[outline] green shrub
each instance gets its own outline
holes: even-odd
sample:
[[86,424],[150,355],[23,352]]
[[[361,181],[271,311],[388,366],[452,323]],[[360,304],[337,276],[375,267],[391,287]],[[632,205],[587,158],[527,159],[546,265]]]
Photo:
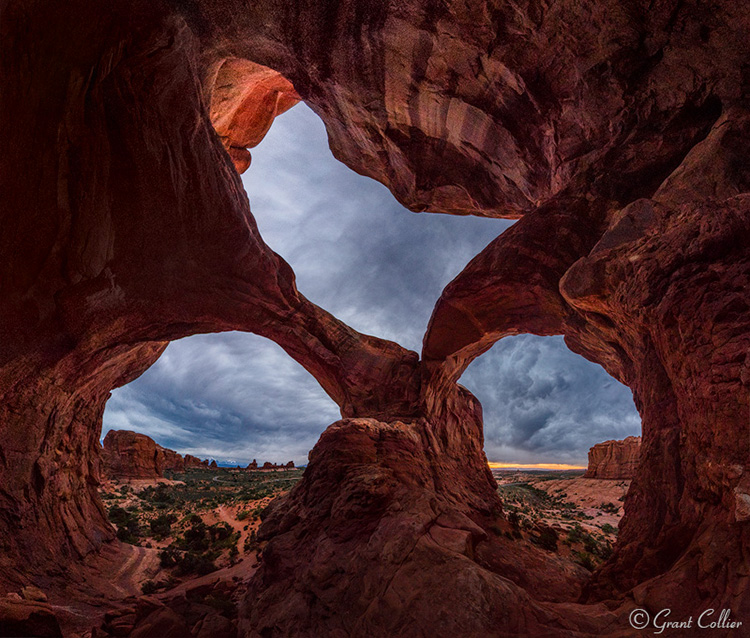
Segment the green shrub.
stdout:
[[132,515],[120,506],[115,505],[108,510],[109,520],[113,523],[118,526],[125,526],[132,517]]
[[136,544],[141,532],[138,518],[131,513],[118,506],[114,505],[108,512],[110,520],[117,526],[117,537],[120,541],[132,544]]
[[190,550],[198,552],[207,550],[210,545],[210,540],[208,534],[208,527],[202,522],[198,523],[195,523],[185,531],[184,535],[185,547]]
[[571,543],[575,543],[580,542],[583,540],[585,532],[579,523],[575,523],[572,528],[568,532],[567,540]]
[[541,530],[538,536],[532,536],[530,540],[542,548],[549,551],[556,551],[558,543],[558,534],[552,528],[546,527]]
[[577,562],[585,568],[590,571],[594,571],[594,564],[591,555],[586,552],[577,552],[576,555]]
[[180,555],[174,548],[170,547],[163,550],[158,554],[160,561],[161,567],[167,568],[174,567],[178,562],[180,558]]
[[158,539],[163,538],[170,535],[172,524],[177,521],[177,517],[173,514],[162,514],[150,521],[149,525],[153,536]]
[[210,535],[212,542],[222,541],[230,537],[233,531],[231,527],[226,523],[219,523],[210,526],[207,529]]
[[214,558],[210,553],[200,554],[188,551],[182,557],[179,561],[176,568],[176,573],[180,576],[192,573],[200,575],[204,575],[216,570],[217,568],[214,562]]
[[612,556],[613,550],[611,544],[608,543],[599,545],[598,555],[602,560],[607,560]]
[[598,554],[599,550],[599,544],[594,538],[589,535],[584,540],[584,547],[585,551],[591,554]]

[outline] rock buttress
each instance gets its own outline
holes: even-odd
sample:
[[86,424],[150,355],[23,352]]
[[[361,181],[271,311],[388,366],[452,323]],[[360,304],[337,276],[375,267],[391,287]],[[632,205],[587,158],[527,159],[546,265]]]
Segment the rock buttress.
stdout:
[[588,468],[583,478],[611,479],[632,479],[636,473],[640,455],[640,437],[630,437],[617,441],[613,440],[597,444],[590,449],[588,455]]

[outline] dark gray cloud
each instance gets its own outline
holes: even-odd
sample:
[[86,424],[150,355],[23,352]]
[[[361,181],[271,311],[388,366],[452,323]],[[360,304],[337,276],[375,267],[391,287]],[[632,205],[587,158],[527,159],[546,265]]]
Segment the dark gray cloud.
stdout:
[[[243,179],[262,237],[295,268],[299,288],[306,296],[358,330],[393,340],[417,352],[433,306],[443,288],[477,252],[510,225],[508,221],[407,212],[381,184],[356,174],[332,158],[321,121],[302,104],[277,119],[264,142],[253,153],[253,163]],[[105,413],[104,429],[134,429],[153,436],[160,444],[188,453],[245,463],[251,459],[304,463],[308,452],[327,425],[338,418],[338,410],[313,378],[273,343],[250,334],[228,333],[193,337],[172,343],[158,362],[139,379],[114,393]],[[638,432],[639,422],[627,390],[595,366],[568,351],[561,340],[524,336],[506,339],[472,365],[462,380],[483,402],[487,427],[486,448],[492,460],[542,460],[564,462],[584,460],[587,447],[600,440]]]
[[547,462],[585,464],[588,448],[596,442],[640,434],[640,419],[635,409],[630,390],[607,374],[601,367],[569,351],[564,344],[562,337],[539,337],[531,335],[519,335],[502,339],[488,352],[470,365],[461,380],[483,403],[485,424],[485,449],[490,459],[522,463]]
[[195,336],[172,343],[155,365],[136,381],[114,392],[105,412],[105,429],[131,429],[148,434],[160,444],[186,453],[245,464],[253,458],[264,461],[304,463],[310,449],[325,426],[339,418],[338,408],[325,394],[312,377],[275,344],[258,336],[240,333]]
[[384,185],[358,175],[333,159],[328,149],[323,124],[307,107],[298,106],[277,119],[266,140],[254,151],[253,164],[243,178],[260,231],[266,242],[292,265],[296,272],[299,289],[310,299],[360,331],[396,341],[408,348],[419,351],[431,311],[444,286],[459,273],[471,258],[510,225],[509,221],[445,215],[411,213],[399,205]]

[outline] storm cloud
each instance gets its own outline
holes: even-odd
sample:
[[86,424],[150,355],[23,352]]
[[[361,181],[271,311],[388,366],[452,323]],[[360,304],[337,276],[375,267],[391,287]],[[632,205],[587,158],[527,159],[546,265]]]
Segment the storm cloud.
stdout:
[[560,337],[538,337],[530,335],[519,335],[501,340],[488,352],[470,365],[461,380],[480,400],[483,406],[485,426],[485,449],[489,459],[521,463],[556,463],[585,464],[588,448],[598,442],[640,434],[640,418],[635,408],[630,390],[611,377],[599,366],[569,351]]
[[[457,275],[470,259],[512,223],[504,220],[412,213],[401,207],[383,185],[354,173],[331,156],[322,122],[303,104],[278,117],[265,140],[253,152],[253,162],[243,179],[259,229],[266,242],[294,267],[300,292],[359,331],[395,341],[418,352],[430,313],[444,286]],[[228,333],[195,336],[172,343],[156,364],[134,382],[114,392],[105,412],[104,429],[133,429],[150,435],[159,443],[185,453],[245,464],[250,460],[303,463],[322,430],[338,417],[338,409],[314,379],[275,344],[251,334]],[[640,423],[629,390],[607,375],[601,368],[568,351],[561,338],[542,338],[525,335],[505,339],[471,365],[461,381],[481,399],[485,412],[487,453],[491,461],[584,463],[588,447],[601,440],[639,433]]]

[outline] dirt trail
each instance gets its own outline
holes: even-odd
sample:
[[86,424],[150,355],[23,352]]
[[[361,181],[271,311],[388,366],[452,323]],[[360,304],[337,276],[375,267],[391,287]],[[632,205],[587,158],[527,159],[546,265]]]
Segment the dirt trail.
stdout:
[[249,529],[245,531],[244,527],[250,522],[249,520],[241,521],[237,520],[236,515],[236,508],[232,508],[231,510],[225,505],[221,505],[215,510],[220,520],[230,525],[235,531],[240,533],[240,537],[238,541],[238,546],[241,550],[249,533]]
[[125,545],[130,550],[124,561],[111,578],[112,586],[124,596],[141,594],[141,583],[151,578],[160,571],[159,559],[157,550],[137,546]]

